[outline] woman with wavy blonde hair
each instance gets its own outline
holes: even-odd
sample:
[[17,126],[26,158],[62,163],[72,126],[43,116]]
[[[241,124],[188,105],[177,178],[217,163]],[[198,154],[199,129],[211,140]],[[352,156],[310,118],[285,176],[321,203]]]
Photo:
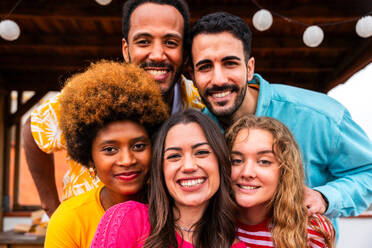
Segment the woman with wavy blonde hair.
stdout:
[[291,132],[279,121],[269,117],[258,117],[252,115],[242,117],[231,126],[226,134],[226,138],[232,157],[232,186],[236,200],[240,208],[238,218],[238,237],[249,247],[289,247],[293,248],[304,247],[334,247],[334,230],[330,221],[324,216],[317,214],[308,217],[306,208],[304,204],[304,174],[300,151]]

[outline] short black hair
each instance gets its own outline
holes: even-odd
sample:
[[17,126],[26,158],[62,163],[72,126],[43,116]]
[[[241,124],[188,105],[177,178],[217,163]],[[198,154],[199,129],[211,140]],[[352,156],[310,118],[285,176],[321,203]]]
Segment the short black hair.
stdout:
[[245,58],[246,62],[247,62],[250,56],[251,48],[251,44],[252,34],[250,29],[247,23],[243,19],[239,17],[226,12],[216,12],[202,17],[194,24],[190,31],[187,42],[187,49],[191,57],[192,55],[191,51],[193,39],[199,34],[216,34],[224,32],[229,32],[238,39],[242,41],[243,45]]
[[146,3],[151,3],[163,5],[169,5],[174,7],[179,11],[183,18],[184,24],[184,40],[185,42],[189,31],[190,19],[190,15],[189,8],[187,4],[184,0],[127,0],[123,6],[122,25],[122,30],[123,36],[126,40],[128,43],[128,35],[130,27],[130,18],[134,10],[139,6]]

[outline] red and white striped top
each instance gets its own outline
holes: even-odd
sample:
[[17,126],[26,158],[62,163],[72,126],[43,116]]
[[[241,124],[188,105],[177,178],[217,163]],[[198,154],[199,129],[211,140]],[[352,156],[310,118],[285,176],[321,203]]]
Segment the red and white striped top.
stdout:
[[[269,222],[269,218],[260,223],[256,225],[248,225],[238,222],[238,229],[237,234],[238,238],[246,244],[248,248],[270,248],[274,247],[271,233],[268,228]],[[331,223],[326,221],[324,216],[316,214],[317,215],[313,215],[307,228],[308,232],[308,243],[307,248],[326,248],[327,246],[325,242],[324,236],[319,232],[315,230],[313,226],[319,227],[324,230],[330,237],[334,237],[334,229]]]

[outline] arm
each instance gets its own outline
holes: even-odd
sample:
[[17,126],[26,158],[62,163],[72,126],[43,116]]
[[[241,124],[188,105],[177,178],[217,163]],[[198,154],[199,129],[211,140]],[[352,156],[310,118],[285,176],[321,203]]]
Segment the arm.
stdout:
[[66,204],[62,203],[59,207],[54,213],[48,224],[46,235],[45,239],[44,248],[77,248],[81,247],[82,242],[82,225],[84,224],[79,217],[72,208],[69,208]]
[[27,163],[32,176],[37,188],[40,198],[42,207],[50,217],[56,209],[60,203],[58,196],[55,180],[54,169],[54,158],[53,154],[48,154],[42,151],[36,144],[31,132],[30,117],[29,117],[26,122],[23,130],[24,146],[26,158]]
[[351,118],[346,110],[344,116],[339,125],[332,127],[332,130],[338,134],[334,149],[333,154],[330,154],[328,169],[334,178],[325,184],[312,189],[320,192],[328,201],[328,208],[325,213],[328,217],[351,216],[355,216],[360,214],[371,204],[372,198],[372,146],[371,142],[364,132]]

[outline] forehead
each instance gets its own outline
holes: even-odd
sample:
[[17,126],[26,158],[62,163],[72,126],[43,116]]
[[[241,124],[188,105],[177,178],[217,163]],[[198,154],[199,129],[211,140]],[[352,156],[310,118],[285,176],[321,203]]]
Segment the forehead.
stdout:
[[166,5],[151,3],[145,3],[138,6],[132,13],[130,17],[130,21],[129,36],[133,36],[137,34],[142,32],[150,34],[154,33],[155,34],[160,33],[164,35],[171,34],[177,34],[183,37],[184,22],[181,13],[174,7],[170,5]]
[[124,120],[122,121],[115,121],[110,123],[103,128],[99,130],[97,134],[95,139],[97,140],[117,138],[125,136],[126,137],[130,138],[139,136],[139,135],[147,137],[147,133],[143,126],[133,121],[128,120]]
[[242,41],[237,38],[232,34],[228,32],[223,32],[219,33],[214,33],[210,34],[202,33],[195,36],[192,42],[192,55],[195,62],[199,60],[206,59],[221,59],[227,56],[236,56],[240,58],[244,58],[244,50]]
[[232,150],[247,151],[257,151],[272,149],[273,144],[274,140],[273,136],[269,131],[262,129],[252,128],[250,129],[246,128],[242,128],[238,133],[235,139]]
[[197,123],[193,122],[185,124],[181,123],[174,126],[169,130],[165,141],[165,147],[174,146],[180,147],[192,145],[202,142],[206,142],[207,140],[203,131],[201,127]]

